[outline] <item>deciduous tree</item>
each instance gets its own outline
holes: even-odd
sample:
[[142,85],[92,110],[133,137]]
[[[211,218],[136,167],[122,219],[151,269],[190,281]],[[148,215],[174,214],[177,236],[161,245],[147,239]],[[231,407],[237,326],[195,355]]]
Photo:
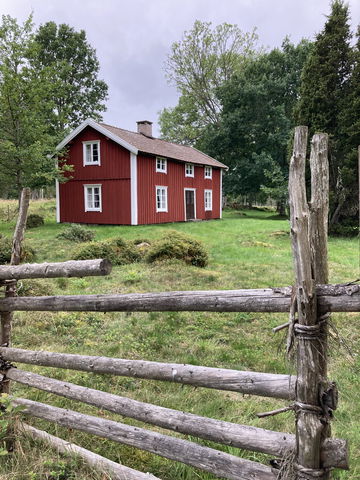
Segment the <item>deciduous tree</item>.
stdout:
[[48,113],[53,132],[63,134],[66,127],[74,128],[87,118],[92,118],[96,120],[101,120],[101,112],[105,111],[105,102],[108,90],[106,83],[98,78],[100,66],[95,51],[88,42],[84,29],[78,32],[68,25],[64,24],[58,25],[51,21],[39,27],[35,37],[37,50],[32,62],[33,66],[40,70],[46,69],[51,79],[52,87],[48,99],[54,107]]
[[256,55],[255,49],[257,38],[256,32],[244,33],[235,25],[225,23],[212,28],[211,22],[196,21],[192,29],[185,32],[181,41],[173,43],[165,68],[169,82],[177,88],[181,96],[178,106],[172,109],[166,109],[161,112],[159,121],[162,135],[165,139],[193,144],[199,136],[205,125],[218,123],[221,112],[221,103],[217,95],[217,88],[223,85],[235,72],[239,71],[245,60]]

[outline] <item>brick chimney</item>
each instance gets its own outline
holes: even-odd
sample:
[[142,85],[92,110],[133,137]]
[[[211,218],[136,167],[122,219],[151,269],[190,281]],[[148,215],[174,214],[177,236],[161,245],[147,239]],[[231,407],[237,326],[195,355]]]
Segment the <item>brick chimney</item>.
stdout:
[[145,120],[141,121],[137,121],[137,132],[144,135],[145,136],[152,138],[152,122]]

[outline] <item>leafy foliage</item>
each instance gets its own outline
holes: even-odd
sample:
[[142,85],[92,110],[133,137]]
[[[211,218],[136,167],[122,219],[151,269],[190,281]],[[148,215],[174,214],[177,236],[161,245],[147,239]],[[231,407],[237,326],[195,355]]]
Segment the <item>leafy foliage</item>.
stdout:
[[275,198],[284,207],[287,197],[288,143],[293,125],[292,112],[298,96],[300,72],[311,47],[310,43],[304,40],[296,46],[285,39],[281,49],[275,49],[254,59],[248,61],[241,72],[234,76],[217,91],[222,103],[221,121],[217,126],[208,126],[199,145],[207,153],[229,166],[229,170],[224,179],[224,192],[234,196],[245,195],[251,200],[262,192]]
[[101,120],[101,112],[105,111],[105,104],[108,88],[104,81],[98,79],[100,66],[95,51],[88,42],[84,29],[77,32],[71,27],[65,24],[58,25],[54,22],[48,22],[38,28],[35,38],[37,49],[33,64],[36,69],[47,72],[51,81],[52,87],[47,98],[48,104],[54,107],[47,112],[49,122],[52,128],[52,133],[59,133],[63,136],[63,128],[74,128],[87,118],[91,117],[96,120]]
[[44,225],[44,217],[40,215],[36,214],[30,214],[27,216],[26,227],[27,228],[34,228]]
[[[47,121],[44,107],[51,85],[45,71],[38,71],[31,67],[30,60],[35,54],[32,19],[31,15],[22,25],[18,25],[15,19],[3,15],[0,27],[0,163],[1,170],[0,187],[3,193],[17,194],[24,186],[35,187],[44,186],[55,174],[54,161],[47,159],[47,154],[52,151],[55,145],[54,139],[49,135]],[[51,104],[46,107],[52,109]]]
[[246,58],[254,56],[257,37],[256,32],[244,33],[235,25],[224,23],[213,28],[211,22],[202,22],[197,20],[190,31],[185,31],[182,40],[173,44],[165,66],[166,73],[170,83],[176,86],[181,95],[178,106],[172,109],[164,109],[160,114],[159,120],[162,137],[168,140],[188,144],[193,144],[206,124],[215,124],[219,121],[221,110],[221,104],[217,96],[217,88],[224,84],[235,72],[239,71]]
[[173,230],[168,232],[161,238],[152,244],[147,253],[146,258],[149,263],[160,260],[173,259],[183,260],[185,263],[200,267],[205,267],[208,263],[208,254],[203,244],[189,235]]
[[89,242],[93,240],[95,236],[95,233],[89,229],[81,225],[77,224],[72,224],[63,231],[57,235],[57,238],[62,238],[70,241],[77,242]]

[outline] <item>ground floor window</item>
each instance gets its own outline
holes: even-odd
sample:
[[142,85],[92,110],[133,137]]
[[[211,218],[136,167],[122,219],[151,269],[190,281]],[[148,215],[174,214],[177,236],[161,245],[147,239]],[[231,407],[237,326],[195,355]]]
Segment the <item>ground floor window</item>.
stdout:
[[156,211],[159,212],[167,212],[168,210],[167,195],[167,187],[165,186],[156,186]]
[[85,211],[102,211],[102,204],[101,185],[84,185],[85,205]]
[[204,193],[204,199],[205,207],[205,211],[211,211],[212,209],[212,190],[205,190]]

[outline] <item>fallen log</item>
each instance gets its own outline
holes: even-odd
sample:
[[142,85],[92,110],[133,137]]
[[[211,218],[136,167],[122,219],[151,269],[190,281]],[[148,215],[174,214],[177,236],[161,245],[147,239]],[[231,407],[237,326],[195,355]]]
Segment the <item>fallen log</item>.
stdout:
[[[200,291],[180,291],[156,293],[130,294],[78,295],[6,298],[0,299],[0,311],[95,311],[99,312],[128,311],[148,312],[155,311],[203,311],[226,312],[288,312],[290,308],[291,294],[291,287],[277,288],[238,290]],[[355,312],[360,311],[360,285],[340,286],[317,286],[318,302],[318,309],[322,312]]]
[[24,279],[45,278],[70,277],[99,276],[108,275],[111,271],[112,267],[110,262],[105,259],[97,259],[93,260],[88,260],[70,261],[55,263],[25,264],[13,266],[14,265],[4,265],[0,266],[0,281],[4,281]]
[[296,376],[273,374],[197,366],[172,363],[165,363],[135,360],[120,359],[96,356],[89,356],[41,351],[30,351],[21,349],[0,347],[0,354],[5,360],[29,364],[84,371],[96,373],[174,382],[201,387],[223,390],[282,399],[291,400],[295,398],[295,388]]
[[22,422],[19,428],[26,434],[37,440],[45,442],[53,447],[59,452],[65,454],[75,455],[82,458],[88,465],[102,472],[109,474],[112,480],[161,480],[150,473],[143,473],[130,468],[112,461],[77,445],[66,441],[41,430],[35,428]]
[[256,462],[244,459],[210,448],[199,445],[195,443],[155,432],[84,414],[43,404],[38,402],[18,398],[12,403],[25,407],[22,413],[49,421],[65,427],[82,431],[123,444],[135,447],[163,457],[189,465],[230,480],[276,480],[276,475],[271,468]]
[[[11,380],[51,393],[98,407],[102,409],[164,428],[235,447],[282,457],[295,448],[295,436],[287,433],[277,432],[255,427],[240,425],[165,408],[104,392],[53,379],[18,369],[12,368],[6,371],[6,376]],[[347,469],[347,445],[345,441],[336,438],[336,450],[329,440],[324,451],[324,461],[329,467]]]

